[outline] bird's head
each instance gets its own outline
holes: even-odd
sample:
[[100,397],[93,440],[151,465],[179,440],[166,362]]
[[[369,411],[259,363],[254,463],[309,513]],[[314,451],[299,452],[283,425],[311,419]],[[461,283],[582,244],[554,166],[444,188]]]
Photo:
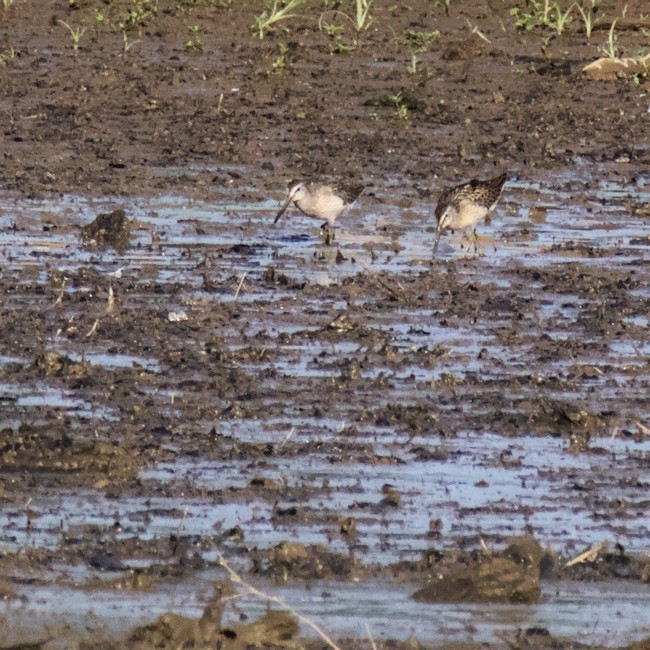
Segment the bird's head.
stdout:
[[292,180],[287,187],[287,196],[282,206],[278,212],[274,220],[274,224],[278,221],[291,202],[297,202],[306,196],[306,190],[304,182],[296,180]]
[[452,207],[449,203],[444,203],[441,201],[436,208],[435,214],[437,221],[437,228],[439,232],[446,228],[451,220],[452,214],[451,215]]
[[306,187],[304,182],[299,180],[293,180],[288,184],[287,189],[287,200],[290,201],[297,202],[304,198],[305,198],[307,192]]

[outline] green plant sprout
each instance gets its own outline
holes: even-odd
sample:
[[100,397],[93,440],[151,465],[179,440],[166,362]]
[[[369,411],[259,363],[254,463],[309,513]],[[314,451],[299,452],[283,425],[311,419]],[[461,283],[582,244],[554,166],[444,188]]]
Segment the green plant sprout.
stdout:
[[192,25],[188,27],[188,30],[193,37],[186,41],[185,46],[188,50],[203,51],[203,46],[202,41],[200,37],[200,27],[197,23],[197,25]]
[[100,27],[105,24],[108,25],[109,23],[106,16],[101,12],[95,8],[95,15],[94,30],[95,40],[98,40]]
[[515,7],[510,9],[510,15],[515,18],[515,26],[518,28],[522,28],[526,30],[526,31],[530,31],[535,28],[536,24],[533,14],[529,13],[525,13],[521,11],[519,7]]
[[362,31],[368,29],[373,19],[369,14],[374,0],[356,0],[356,15],[355,28],[357,35]]
[[74,55],[76,57],[78,53],[79,45],[80,41],[86,30],[86,27],[78,27],[74,29],[66,22],[62,20],[59,20],[59,23],[66,27],[69,31],[71,35],[72,42]]
[[10,8],[13,3],[14,0],[3,0],[3,6],[4,10],[6,10]]
[[467,18],[465,18],[465,19],[472,34],[474,34],[478,36],[487,43],[491,43],[491,42],[485,34],[484,34],[479,30],[478,25],[472,25],[471,21]]
[[279,54],[272,64],[273,70],[280,70],[285,69],[290,66],[290,63],[288,55],[288,51],[289,49],[287,45],[283,43],[279,43],[278,46]]
[[622,9],[621,16],[613,20],[608,33],[608,37],[606,43],[598,49],[599,51],[607,57],[613,59],[619,57],[618,36],[615,31],[616,25],[620,17],[621,18],[625,18],[628,8],[627,3]]
[[612,59],[617,58],[618,54],[618,48],[617,44],[618,38],[615,32],[615,28],[618,18],[613,20],[608,33],[608,39],[605,45],[600,48],[601,53],[602,53],[607,57]]
[[409,118],[409,114],[408,107],[402,104],[398,104],[396,110],[396,114],[400,119],[404,120],[408,120]]
[[401,44],[405,44],[411,48],[411,62],[407,67],[407,72],[413,75],[417,73],[418,55],[427,50],[430,43],[436,38],[440,36],[439,30],[425,31],[411,30],[407,30],[402,37],[394,39]]
[[15,59],[18,53],[12,46],[9,50],[5,50],[4,52],[0,53],[0,63],[3,63],[11,65],[15,62]]
[[123,31],[123,43],[122,54],[125,59],[128,52],[132,46],[139,42],[139,39],[134,40],[129,42],[126,32],[127,31]]
[[411,62],[407,67],[407,72],[412,75],[418,74],[417,73],[417,65],[418,61],[416,52],[413,52],[412,55]]
[[576,6],[583,19],[583,23],[586,37],[588,41],[590,40],[593,28],[593,14],[597,0],[590,0],[590,8],[584,9],[581,5],[577,4]]
[[330,52],[333,53],[344,54],[349,52],[353,49],[343,41],[343,26],[332,23],[319,23],[319,28],[325,31],[329,37],[331,42],[330,45]]
[[145,0],[135,0],[134,8],[128,11],[124,19],[118,23],[119,29],[124,30],[138,25],[146,21],[146,19],[153,15],[157,14],[158,9],[157,2],[153,2]]
[[433,0],[434,4],[436,5],[440,5],[444,6],[445,12],[448,16],[450,13],[450,7],[452,0]]
[[409,114],[408,104],[404,100],[404,95],[403,91],[398,91],[388,96],[388,100],[395,105],[395,110],[397,117],[403,120],[408,120]]
[[407,30],[401,38],[399,38],[399,41],[413,48],[417,52],[425,51],[434,39],[440,37],[440,31],[438,30],[427,31],[411,30]]
[[[325,22],[327,14],[340,15],[346,19],[353,27],[355,34],[354,42],[352,47],[346,46],[341,42],[341,35],[337,34],[335,38],[337,42],[337,48],[338,52],[347,51],[360,48],[360,37],[362,32],[368,29],[373,20],[370,13],[374,0],[355,0],[355,19],[348,14],[338,9],[327,10],[319,17],[319,29],[325,29],[331,37],[332,23]],[[343,30],[340,26],[336,26],[339,30]]]
[[265,32],[272,26],[280,21],[294,16],[289,13],[308,0],[288,0],[285,5],[281,0],[273,0],[270,9],[264,11],[255,19],[256,23],[252,26],[252,30],[256,30],[260,39],[264,39]]
[[343,30],[343,26],[332,23],[323,23],[321,28],[326,32],[329,37],[333,38],[337,37],[339,33]]
[[567,9],[563,11],[560,0],[530,0],[529,5],[531,8],[528,12],[516,7],[510,9],[510,13],[515,19],[515,26],[530,31],[540,26],[553,30],[559,35],[563,33],[566,27],[573,19],[572,14],[576,3],[571,3]]
[[548,20],[547,23],[550,27],[554,28],[557,34],[561,35],[568,24],[573,20],[572,16],[573,4],[563,13],[558,2],[554,2],[553,7],[556,13],[555,21]]

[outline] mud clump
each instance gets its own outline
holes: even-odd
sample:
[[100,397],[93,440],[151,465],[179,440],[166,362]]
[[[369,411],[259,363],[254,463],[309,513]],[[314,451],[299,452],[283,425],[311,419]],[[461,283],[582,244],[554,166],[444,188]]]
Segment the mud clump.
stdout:
[[87,242],[101,250],[111,247],[121,254],[124,253],[129,246],[129,241],[131,229],[131,222],[126,216],[124,209],[119,208],[110,213],[103,213],[98,215],[93,221],[82,228],[81,233],[82,240]]
[[539,574],[506,558],[491,558],[480,561],[474,565],[454,568],[441,575],[436,581],[413,594],[414,600],[422,602],[468,602],[491,603],[537,603],[541,594]]
[[298,631],[298,623],[292,615],[286,612],[270,611],[256,621],[246,625],[222,627],[221,620],[223,606],[218,602],[207,606],[200,619],[195,619],[170,613],[160,616],[154,623],[136,629],[129,637],[127,647],[135,649],[156,648],[174,650],[178,648],[221,648],[225,650],[243,650],[249,647],[293,647],[292,640]]
[[525,536],[514,538],[503,552],[504,557],[528,568],[537,568],[541,579],[551,578],[555,571],[557,566],[557,559],[551,551],[543,549],[537,540],[531,535],[525,535]]
[[[232,648],[264,647],[263,646],[293,647],[292,639],[298,632],[298,624],[294,616],[286,612],[270,611],[259,619],[248,625],[224,629],[223,633],[232,641]],[[229,648],[225,644],[223,648]]]
[[606,431],[608,420],[607,416],[587,410],[579,405],[542,396],[542,397],[522,401],[519,405],[521,412],[511,423],[521,427],[525,427],[539,435],[549,435],[569,439],[569,446],[572,451],[588,451],[591,437]]
[[508,647],[518,650],[542,650],[546,649],[551,650],[577,650],[591,648],[593,646],[580,643],[573,640],[563,638],[552,635],[548,629],[543,627],[531,627],[518,630],[512,640],[503,639],[508,643]]
[[0,579],[0,600],[7,601],[15,597],[15,586],[11,581]]
[[84,380],[89,376],[90,367],[87,362],[74,362],[70,358],[55,352],[49,352],[43,351],[35,356],[30,368],[37,377],[58,377],[77,382]]
[[137,468],[131,454],[123,448],[100,440],[82,440],[70,438],[64,430],[54,431],[49,427],[41,429],[23,426],[16,430],[7,427],[0,432],[0,472],[19,472],[65,474],[83,474],[99,487],[105,486],[106,482],[124,482],[136,476]]
[[341,578],[350,579],[353,575],[357,566],[354,558],[341,554],[331,552],[321,545],[312,545],[308,546],[297,542],[282,542],[270,550],[263,572],[278,580],[285,581],[290,578],[307,579]]
[[[532,536],[525,536],[513,540],[500,556],[486,556],[459,558],[436,573],[429,584],[413,594],[414,600],[422,602],[465,602],[525,604],[538,602],[541,594],[540,578],[549,577],[555,564],[555,560],[551,553],[544,550]],[[442,566],[446,562],[440,561],[437,566]]]
[[401,426],[406,428],[410,433],[420,433],[430,431],[435,429],[437,422],[437,415],[429,405],[418,405],[388,404],[384,406],[375,414],[374,421],[377,426]]
[[640,580],[646,583],[650,582],[650,561],[642,556],[638,557],[626,554],[625,548],[618,542],[613,551],[608,551],[608,543],[603,543],[600,547],[590,549],[566,564],[567,573],[573,578],[578,578],[584,580],[605,579],[613,579]]

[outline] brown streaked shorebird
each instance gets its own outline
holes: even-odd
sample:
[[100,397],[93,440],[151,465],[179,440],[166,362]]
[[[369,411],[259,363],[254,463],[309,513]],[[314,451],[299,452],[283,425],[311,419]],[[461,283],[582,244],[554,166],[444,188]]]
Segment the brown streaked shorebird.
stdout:
[[444,190],[439,199],[435,212],[437,223],[437,232],[433,251],[434,255],[437,250],[443,229],[448,228],[453,230],[461,228],[473,227],[473,237],[475,249],[478,253],[478,236],[475,229],[475,225],[493,211],[501,195],[507,176],[505,172],[499,176],[488,180],[472,180],[452,188]]
[[334,241],[334,222],[364,191],[363,187],[350,185],[343,183],[330,184],[293,180],[288,184],[286,200],[274,219],[274,225],[278,221],[291,202],[306,216],[324,221],[321,227],[326,245]]

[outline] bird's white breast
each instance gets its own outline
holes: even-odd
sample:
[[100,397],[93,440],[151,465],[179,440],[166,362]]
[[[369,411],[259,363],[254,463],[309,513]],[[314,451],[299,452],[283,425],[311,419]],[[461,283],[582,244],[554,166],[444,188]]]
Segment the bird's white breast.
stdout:
[[488,213],[488,208],[476,204],[476,203],[462,201],[458,210],[453,213],[448,226],[453,229],[473,226],[478,222],[486,217]]
[[296,202],[297,207],[307,216],[328,221],[331,225],[341,213],[345,206],[344,201],[334,193],[316,192],[305,197]]

